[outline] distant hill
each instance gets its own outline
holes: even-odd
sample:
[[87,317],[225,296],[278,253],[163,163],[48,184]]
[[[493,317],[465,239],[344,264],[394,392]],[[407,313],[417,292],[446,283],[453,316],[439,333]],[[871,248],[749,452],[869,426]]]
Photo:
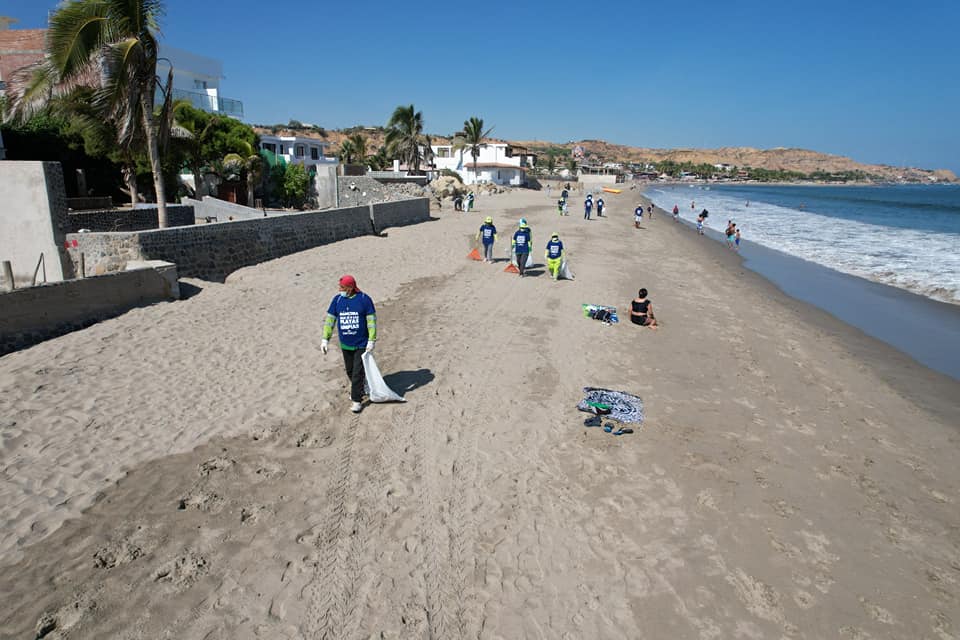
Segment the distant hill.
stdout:
[[586,158],[606,162],[656,163],[667,160],[680,163],[687,162],[694,164],[727,164],[735,166],[812,173],[816,171],[831,172],[848,172],[859,171],[890,181],[900,180],[929,182],[931,177],[943,182],[958,182],[957,176],[951,171],[944,169],[935,170],[859,163],[847,157],[794,148],[757,149],[748,147],[727,147],[715,149],[653,149],[620,145],[598,140],[584,140],[559,144],[540,141],[515,141],[511,142],[537,152],[562,152],[564,158],[568,157],[573,148],[578,145],[584,149]]
[[[898,181],[932,182],[931,177],[941,182],[960,182],[952,171],[944,169],[936,170],[860,163],[847,157],[794,148],[759,149],[747,147],[726,147],[715,149],[654,149],[621,145],[600,140],[584,140],[575,142],[557,143],[542,141],[505,140],[493,138],[490,141],[505,142],[524,147],[541,156],[549,152],[557,154],[561,161],[569,157],[573,148],[579,145],[584,149],[586,158],[600,162],[654,163],[667,160],[679,163],[688,162],[694,164],[723,164],[762,169],[794,171],[809,174],[817,171],[834,173],[859,171],[883,180]],[[361,126],[340,130],[327,130],[320,127],[306,126],[294,129],[281,125],[276,127],[255,126],[258,133],[269,133],[274,130],[281,135],[301,135],[319,138],[330,144],[328,153],[336,154],[342,140],[356,133],[362,133],[367,140],[368,153],[372,153],[384,143],[385,131],[383,127],[367,127]],[[451,144],[451,137],[431,135],[433,144]]]

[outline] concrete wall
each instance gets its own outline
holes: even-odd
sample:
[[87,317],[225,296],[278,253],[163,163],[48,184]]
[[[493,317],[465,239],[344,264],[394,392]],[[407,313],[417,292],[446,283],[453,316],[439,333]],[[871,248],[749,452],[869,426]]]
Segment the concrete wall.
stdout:
[[89,233],[68,235],[69,253],[78,270],[81,253],[84,257],[87,275],[97,275],[122,270],[130,260],[163,260],[177,264],[180,276],[194,277],[220,281],[236,269],[343,239],[376,233],[387,227],[422,222],[429,219],[429,201],[423,198],[315,212],[272,215],[265,218],[127,233]]
[[44,258],[47,280],[52,283],[73,277],[71,262],[64,248],[65,235],[70,232],[61,164],[54,162],[17,161],[4,161],[0,173],[0,261],[9,260],[12,264],[15,282],[19,285],[29,285],[41,254]]
[[204,196],[201,201],[188,198],[181,199],[183,203],[193,207],[193,214],[196,219],[216,218],[215,222],[226,222],[232,220],[251,220],[265,217],[262,210],[233,203],[209,196]]
[[596,185],[611,185],[616,184],[617,178],[616,174],[603,175],[587,174],[583,174],[578,177],[578,181],[583,184],[586,190]]
[[[77,212],[68,214],[69,222],[69,233],[75,233],[82,229],[87,229],[91,231],[132,231],[152,229],[157,229],[159,224],[157,207],[153,206],[141,206],[134,209],[113,209]],[[192,206],[167,204],[168,227],[193,225],[195,213]]]
[[389,227],[403,226],[423,222],[429,219],[429,198],[415,198],[413,199],[379,203],[370,206],[375,233],[378,234]]
[[134,307],[159,301],[179,298],[176,265],[166,264],[137,270],[119,272],[101,277],[72,280],[0,293],[0,355],[35,344],[43,340],[94,324],[98,321],[118,315]]
[[337,165],[316,165],[316,175],[314,179],[314,188],[316,193],[317,205],[318,209],[326,209],[338,206],[337,193]]

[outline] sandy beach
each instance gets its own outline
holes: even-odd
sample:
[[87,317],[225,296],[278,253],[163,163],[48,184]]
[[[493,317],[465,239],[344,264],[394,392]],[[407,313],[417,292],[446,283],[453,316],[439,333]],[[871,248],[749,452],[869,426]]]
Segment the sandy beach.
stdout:
[[[481,197],[470,215],[443,209],[432,222],[332,244],[234,272],[223,284],[191,280],[188,299],[143,308],[0,359],[0,638],[749,638],[960,638],[960,384],[807,304],[794,300],[740,264],[739,257],[660,212],[633,229],[637,190],[606,196],[607,216],[586,223],[577,196],[563,219],[545,192],[523,191]],[[323,316],[341,273],[352,273],[378,306],[377,362],[405,404],[370,405],[352,415],[340,354],[318,351]],[[521,215],[531,224],[538,266],[551,231],[561,233],[576,280],[553,282],[539,265],[527,279],[503,272],[505,249]],[[584,425],[577,404],[586,385],[641,395],[647,420],[635,433],[618,437]],[[489,214],[501,232],[494,265],[466,260],[476,229]],[[662,326],[656,332],[628,322],[629,301],[645,286]],[[581,303],[617,305],[622,323],[610,326],[582,316]]]

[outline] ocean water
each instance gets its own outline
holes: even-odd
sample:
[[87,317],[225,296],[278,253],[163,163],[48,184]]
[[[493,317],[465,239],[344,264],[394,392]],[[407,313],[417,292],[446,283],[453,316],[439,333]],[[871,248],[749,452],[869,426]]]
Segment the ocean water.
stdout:
[[652,185],[644,192],[656,205],[670,212],[676,203],[683,219],[693,222],[703,208],[709,210],[706,227],[722,232],[730,219],[741,229],[742,240],[760,244],[831,269],[907,290],[936,300],[960,305],[960,185],[829,186],[687,185]]

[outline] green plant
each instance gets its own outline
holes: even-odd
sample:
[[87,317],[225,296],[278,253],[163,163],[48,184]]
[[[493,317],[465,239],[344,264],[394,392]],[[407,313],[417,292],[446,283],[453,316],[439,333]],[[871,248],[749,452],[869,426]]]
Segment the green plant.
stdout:
[[387,125],[386,144],[389,154],[399,159],[411,167],[414,173],[419,173],[421,159],[420,146],[423,140],[423,120],[422,113],[415,110],[414,106],[411,104],[407,106],[398,106],[394,111]]
[[477,164],[483,139],[487,137],[493,130],[493,126],[485,131],[483,118],[472,117],[465,121],[462,134],[462,138],[458,138],[456,145],[468,150],[473,160],[474,177],[474,181],[478,181]]
[[447,176],[455,178],[463,184],[463,179],[459,173],[453,170],[447,169],[441,169],[441,176]]
[[[101,116],[117,127],[117,144],[133,152],[143,148],[149,157],[157,199],[159,226],[168,226],[161,149],[172,125],[171,70],[165,87],[160,87],[157,76],[158,46],[156,35],[164,4],[159,0],[76,0],[62,3],[50,18],[45,59],[22,81],[12,83],[12,109],[19,118],[49,103],[54,96],[65,96],[81,85],[95,88],[94,102]],[[159,117],[154,115],[154,100],[158,87],[162,89],[163,100]]]

